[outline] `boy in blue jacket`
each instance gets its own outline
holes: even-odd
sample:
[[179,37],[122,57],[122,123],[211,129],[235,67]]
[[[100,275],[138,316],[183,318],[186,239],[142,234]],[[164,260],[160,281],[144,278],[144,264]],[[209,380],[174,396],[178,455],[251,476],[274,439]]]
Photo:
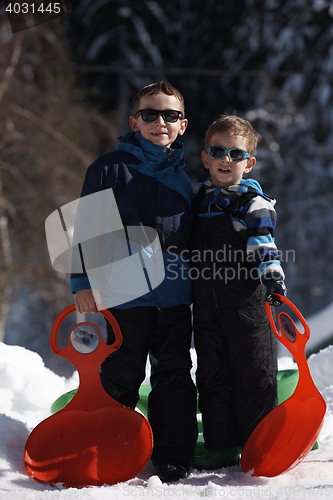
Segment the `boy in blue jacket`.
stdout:
[[[164,260],[165,277],[161,284],[144,295],[109,309],[118,322],[123,335],[123,343],[119,349],[104,361],[101,368],[101,380],[104,388],[113,398],[126,406],[134,408],[139,398],[138,392],[145,375],[146,359],[149,354],[151,366],[151,389],[148,406],[148,418],[153,431],[154,445],[152,460],[162,481],[174,481],[187,476],[189,464],[197,438],[196,405],[196,390],[190,375],[191,366],[190,347],[192,332],[190,306],[192,301],[190,280],[174,270],[178,263],[184,269],[184,262],[180,257],[182,251],[188,251],[188,242],[190,235],[192,186],[188,176],[184,173],[183,146],[176,138],[185,132],[187,125],[182,95],[171,85],[162,81],[144,87],[135,97],[133,103],[133,115],[128,119],[132,132],[118,139],[116,150],[97,159],[88,169],[82,190],[81,197],[112,188],[123,227],[136,226],[154,228],[158,233]],[[76,310],[80,313],[96,313],[98,309],[95,299],[87,275],[71,274],[71,288],[75,296]],[[107,323],[109,344],[113,342],[113,331]],[[189,269],[189,263],[185,264],[185,268]]]
[[283,273],[274,239],[274,231],[276,220],[275,201],[264,194],[258,182],[251,179],[243,180],[243,174],[250,173],[256,162],[254,154],[260,136],[248,121],[233,115],[223,115],[206,130],[205,148],[201,156],[204,165],[210,172],[210,179],[197,187],[193,202],[193,223],[191,245],[193,295],[194,339],[198,361],[196,378],[199,395],[199,406],[202,416],[206,454],[192,459],[193,466],[198,469],[215,469],[238,463],[242,447],[258,423],[277,403],[277,343],[267,318],[265,307],[266,300],[272,305],[281,305],[272,294],[286,295]]

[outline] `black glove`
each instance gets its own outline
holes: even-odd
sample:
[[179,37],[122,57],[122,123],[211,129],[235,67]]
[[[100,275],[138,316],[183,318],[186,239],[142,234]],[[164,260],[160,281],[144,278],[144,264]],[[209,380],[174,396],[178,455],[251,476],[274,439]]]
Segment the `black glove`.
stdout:
[[274,294],[278,294],[285,297],[287,296],[287,288],[281,276],[274,278],[271,274],[261,278],[262,284],[266,286],[266,300],[270,306],[281,306],[282,302],[273,297]]

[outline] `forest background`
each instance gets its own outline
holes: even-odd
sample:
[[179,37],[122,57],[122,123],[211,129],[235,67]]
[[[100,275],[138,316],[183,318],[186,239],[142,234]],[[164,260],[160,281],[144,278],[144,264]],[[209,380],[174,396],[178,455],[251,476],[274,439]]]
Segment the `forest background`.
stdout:
[[289,297],[306,317],[333,303],[333,267],[332,260],[333,236],[331,214],[333,195],[333,2],[329,0],[228,0],[223,2],[215,0],[128,1],[124,0],[76,0],[70,13],[36,27],[13,33],[4,6],[0,1],[0,340],[8,344],[17,344],[39,353],[47,366],[62,375],[69,376],[73,368],[51,352],[48,344],[52,323],[61,310],[72,303],[68,276],[52,270],[45,237],[45,220],[54,210],[79,197],[86,169],[95,158],[114,149],[118,136],[129,132],[128,119],[134,94],[146,84],[163,79],[177,87],[184,96],[189,126],[184,136],[186,169],[194,187],[208,177],[200,159],[205,129],[222,112],[234,112],[250,120],[263,138],[257,150],[257,165],[251,175],[261,183],[265,192],[277,200],[278,221],[276,239],[282,257]]

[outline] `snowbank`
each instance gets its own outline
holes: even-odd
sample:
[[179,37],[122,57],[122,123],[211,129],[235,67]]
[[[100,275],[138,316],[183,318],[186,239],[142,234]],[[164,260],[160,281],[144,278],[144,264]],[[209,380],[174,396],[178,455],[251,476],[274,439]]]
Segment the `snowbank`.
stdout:
[[[173,497],[191,499],[206,498],[270,498],[282,500],[294,498],[333,498],[333,346],[311,356],[309,362],[311,372],[327,403],[327,412],[320,438],[319,450],[311,451],[304,461],[293,470],[275,478],[251,477],[250,473],[244,474],[239,467],[233,467],[210,472],[211,473],[193,471],[188,478],[177,483],[163,484],[155,474],[151,463],[135,478],[119,485],[77,489],[47,486],[38,483],[28,476],[23,463],[23,452],[30,430],[50,414],[49,408],[52,402],[64,392],[78,386],[78,377],[76,371],[70,380],[60,377],[45,367],[40,356],[21,347],[0,344],[0,425],[0,498],[6,500],[94,500],[134,498],[160,499]],[[294,367],[292,358],[286,357],[279,360],[279,369]],[[194,365],[196,360],[193,352]]]

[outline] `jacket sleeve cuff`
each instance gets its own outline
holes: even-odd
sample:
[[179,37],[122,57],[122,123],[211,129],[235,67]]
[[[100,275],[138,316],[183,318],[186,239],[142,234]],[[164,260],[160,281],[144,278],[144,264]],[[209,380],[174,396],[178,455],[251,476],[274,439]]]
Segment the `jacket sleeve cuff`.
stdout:
[[276,260],[271,261],[263,262],[259,265],[258,271],[258,275],[262,284],[265,278],[269,278],[274,277],[275,280],[280,279],[284,280],[285,276],[283,270],[281,266],[280,261]]
[[80,290],[89,289],[91,288],[90,283],[88,277],[78,277],[74,278],[71,278],[70,282],[71,288],[71,292],[73,295],[76,291]]

